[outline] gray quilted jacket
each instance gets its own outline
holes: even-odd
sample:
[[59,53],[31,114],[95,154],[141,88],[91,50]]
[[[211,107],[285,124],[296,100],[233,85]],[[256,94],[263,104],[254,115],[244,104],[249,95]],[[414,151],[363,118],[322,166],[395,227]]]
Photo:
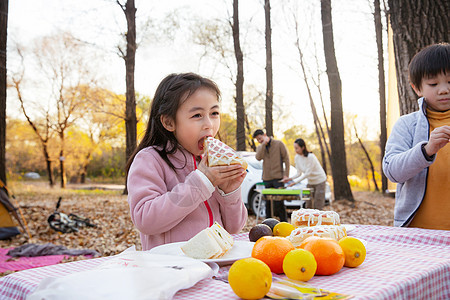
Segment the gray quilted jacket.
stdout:
[[434,162],[435,158],[431,161],[427,161],[421,150],[421,145],[427,143],[429,138],[429,123],[426,116],[426,103],[422,97],[418,101],[420,110],[400,117],[394,126],[386,144],[385,155],[383,159],[383,170],[388,179],[397,184],[396,197],[394,215],[394,226],[407,226],[410,222],[425,196],[428,171],[428,167]]

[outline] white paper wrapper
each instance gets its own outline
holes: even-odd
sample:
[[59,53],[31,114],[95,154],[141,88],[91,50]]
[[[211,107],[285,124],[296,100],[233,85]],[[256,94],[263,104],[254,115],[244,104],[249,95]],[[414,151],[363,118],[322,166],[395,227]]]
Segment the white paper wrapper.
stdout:
[[42,280],[37,288],[27,299],[31,300],[52,299],[62,299],[66,300],[79,299],[171,299],[178,290],[189,288],[201,280],[212,276],[214,272],[207,264],[191,258],[154,254],[141,251],[126,250],[93,269],[71,274],[61,278],[49,277]]

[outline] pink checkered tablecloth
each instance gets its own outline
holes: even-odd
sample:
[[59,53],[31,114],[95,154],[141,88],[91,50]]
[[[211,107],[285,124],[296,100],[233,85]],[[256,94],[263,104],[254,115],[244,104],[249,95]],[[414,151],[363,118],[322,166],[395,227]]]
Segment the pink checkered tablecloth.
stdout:
[[[316,287],[331,291],[354,296],[354,299],[450,299],[450,231],[433,230],[365,225],[356,225],[355,229],[349,232],[349,236],[354,236],[367,241],[367,254],[365,262],[357,268],[344,268],[336,274],[329,276],[315,276],[308,283]],[[0,299],[23,299],[34,290],[42,279],[46,277],[57,277],[93,268],[108,259],[108,257],[93,259],[31,269],[14,273],[0,279]],[[188,289],[179,291],[173,299],[239,299],[233,292],[227,283],[212,279],[205,279]],[[235,240],[247,240],[249,236],[245,233],[235,235]],[[220,268],[219,275],[228,272],[229,266]]]

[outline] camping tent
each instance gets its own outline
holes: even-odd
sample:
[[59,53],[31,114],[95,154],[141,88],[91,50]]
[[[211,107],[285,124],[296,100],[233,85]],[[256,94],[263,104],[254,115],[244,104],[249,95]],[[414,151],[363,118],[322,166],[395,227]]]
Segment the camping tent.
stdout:
[[12,204],[10,200],[8,191],[6,187],[0,179],[0,239],[6,239],[20,234],[20,233],[13,220],[13,216],[17,221],[22,228],[24,232],[26,231],[24,224],[17,213],[17,208]]

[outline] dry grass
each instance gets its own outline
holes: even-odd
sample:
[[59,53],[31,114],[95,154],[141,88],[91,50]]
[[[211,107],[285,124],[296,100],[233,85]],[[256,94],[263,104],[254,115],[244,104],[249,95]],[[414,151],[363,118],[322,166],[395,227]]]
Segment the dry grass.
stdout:
[[[14,194],[18,205],[23,213],[32,237],[30,240],[25,234],[10,240],[0,241],[0,248],[16,247],[26,243],[36,243],[40,244],[51,243],[64,246],[70,249],[92,249],[97,251],[103,256],[115,255],[134,245],[141,250],[139,232],[135,229],[130,219],[128,203],[119,186],[113,186],[116,190],[88,189],[74,189],[81,186],[69,185],[67,189],[53,188],[48,188],[46,183],[31,183],[11,182],[9,187]],[[353,204],[345,200],[337,201],[325,209],[334,210],[340,214],[342,223],[387,225],[392,227],[394,199],[374,192],[353,192],[356,200]],[[46,219],[54,212],[57,201],[60,195],[63,199],[59,210],[67,214],[72,213],[88,218],[98,226],[94,228],[82,228],[76,233],[61,234],[50,228]],[[249,231],[251,227],[255,225],[255,216],[250,216],[247,225],[242,231]],[[63,262],[85,259],[84,257],[71,257]],[[0,273],[1,277],[8,273]]]

